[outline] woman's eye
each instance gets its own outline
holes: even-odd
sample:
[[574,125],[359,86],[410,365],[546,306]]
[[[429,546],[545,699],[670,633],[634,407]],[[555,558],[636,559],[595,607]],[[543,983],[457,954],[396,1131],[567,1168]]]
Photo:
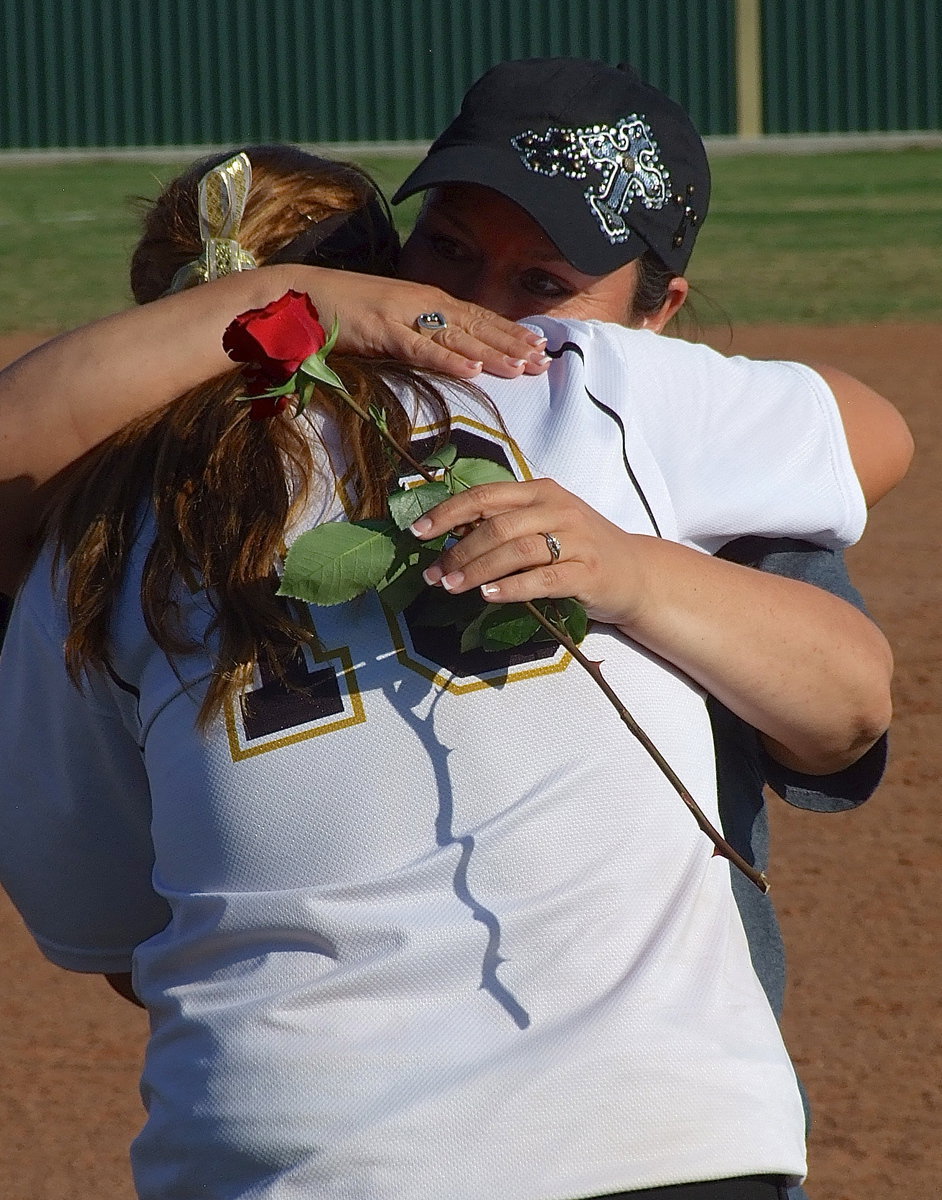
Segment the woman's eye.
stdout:
[[573,289],[554,276],[543,271],[537,270],[528,270],[521,275],[521,283],[524,290],[533,295],[545,299],[565,299],[574,294]]
[[470,260],[472,252],[459,241],[449,236],[432,234],[427,236],[428,243],[432,251],[438,258],[451,262],[461,262]]

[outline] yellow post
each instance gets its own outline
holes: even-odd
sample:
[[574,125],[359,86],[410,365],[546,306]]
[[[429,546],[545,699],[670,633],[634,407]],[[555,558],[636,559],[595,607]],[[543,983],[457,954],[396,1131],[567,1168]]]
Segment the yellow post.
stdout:
[[737,133],[740,138],[752,138],[761,136],[763,132],[762,86],[761,21],[760,0],[736,0],[735,8]]

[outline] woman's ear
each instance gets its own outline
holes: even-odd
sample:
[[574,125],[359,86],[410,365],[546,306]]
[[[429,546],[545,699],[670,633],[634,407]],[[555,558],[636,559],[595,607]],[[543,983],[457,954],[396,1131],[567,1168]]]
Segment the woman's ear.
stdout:
[[674,276],[667,286],[667,294],[660,308],[654,313],[647,316],[643,319],[641,327],[660,333],[685,303],[689,292],[689,284],[684,276]]

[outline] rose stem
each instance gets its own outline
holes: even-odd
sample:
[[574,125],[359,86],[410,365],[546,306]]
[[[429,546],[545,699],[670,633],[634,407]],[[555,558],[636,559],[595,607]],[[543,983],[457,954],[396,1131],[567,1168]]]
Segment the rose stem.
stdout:
[[600,663],[590,660],[564,630],[558,628],[531,602],[524,602],[524,606],[531,614],[576,660],[590,675],[616,710],[621,720],[652,758],[693,815],[699,826],[715,846],[718,852],[743,872],[764,895],[771,887],[767,876],[745,860],[715,829],[670,765],[644,730],[637,722],[602,675]]

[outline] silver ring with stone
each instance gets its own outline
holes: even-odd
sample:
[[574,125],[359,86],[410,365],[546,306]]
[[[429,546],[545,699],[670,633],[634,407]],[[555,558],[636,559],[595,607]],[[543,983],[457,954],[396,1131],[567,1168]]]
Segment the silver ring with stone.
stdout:
[[441,312],[433,311],[419,314],[415,320],[415,325],[419,332],[432,336],[448,328],[448,323],[444,315]]

